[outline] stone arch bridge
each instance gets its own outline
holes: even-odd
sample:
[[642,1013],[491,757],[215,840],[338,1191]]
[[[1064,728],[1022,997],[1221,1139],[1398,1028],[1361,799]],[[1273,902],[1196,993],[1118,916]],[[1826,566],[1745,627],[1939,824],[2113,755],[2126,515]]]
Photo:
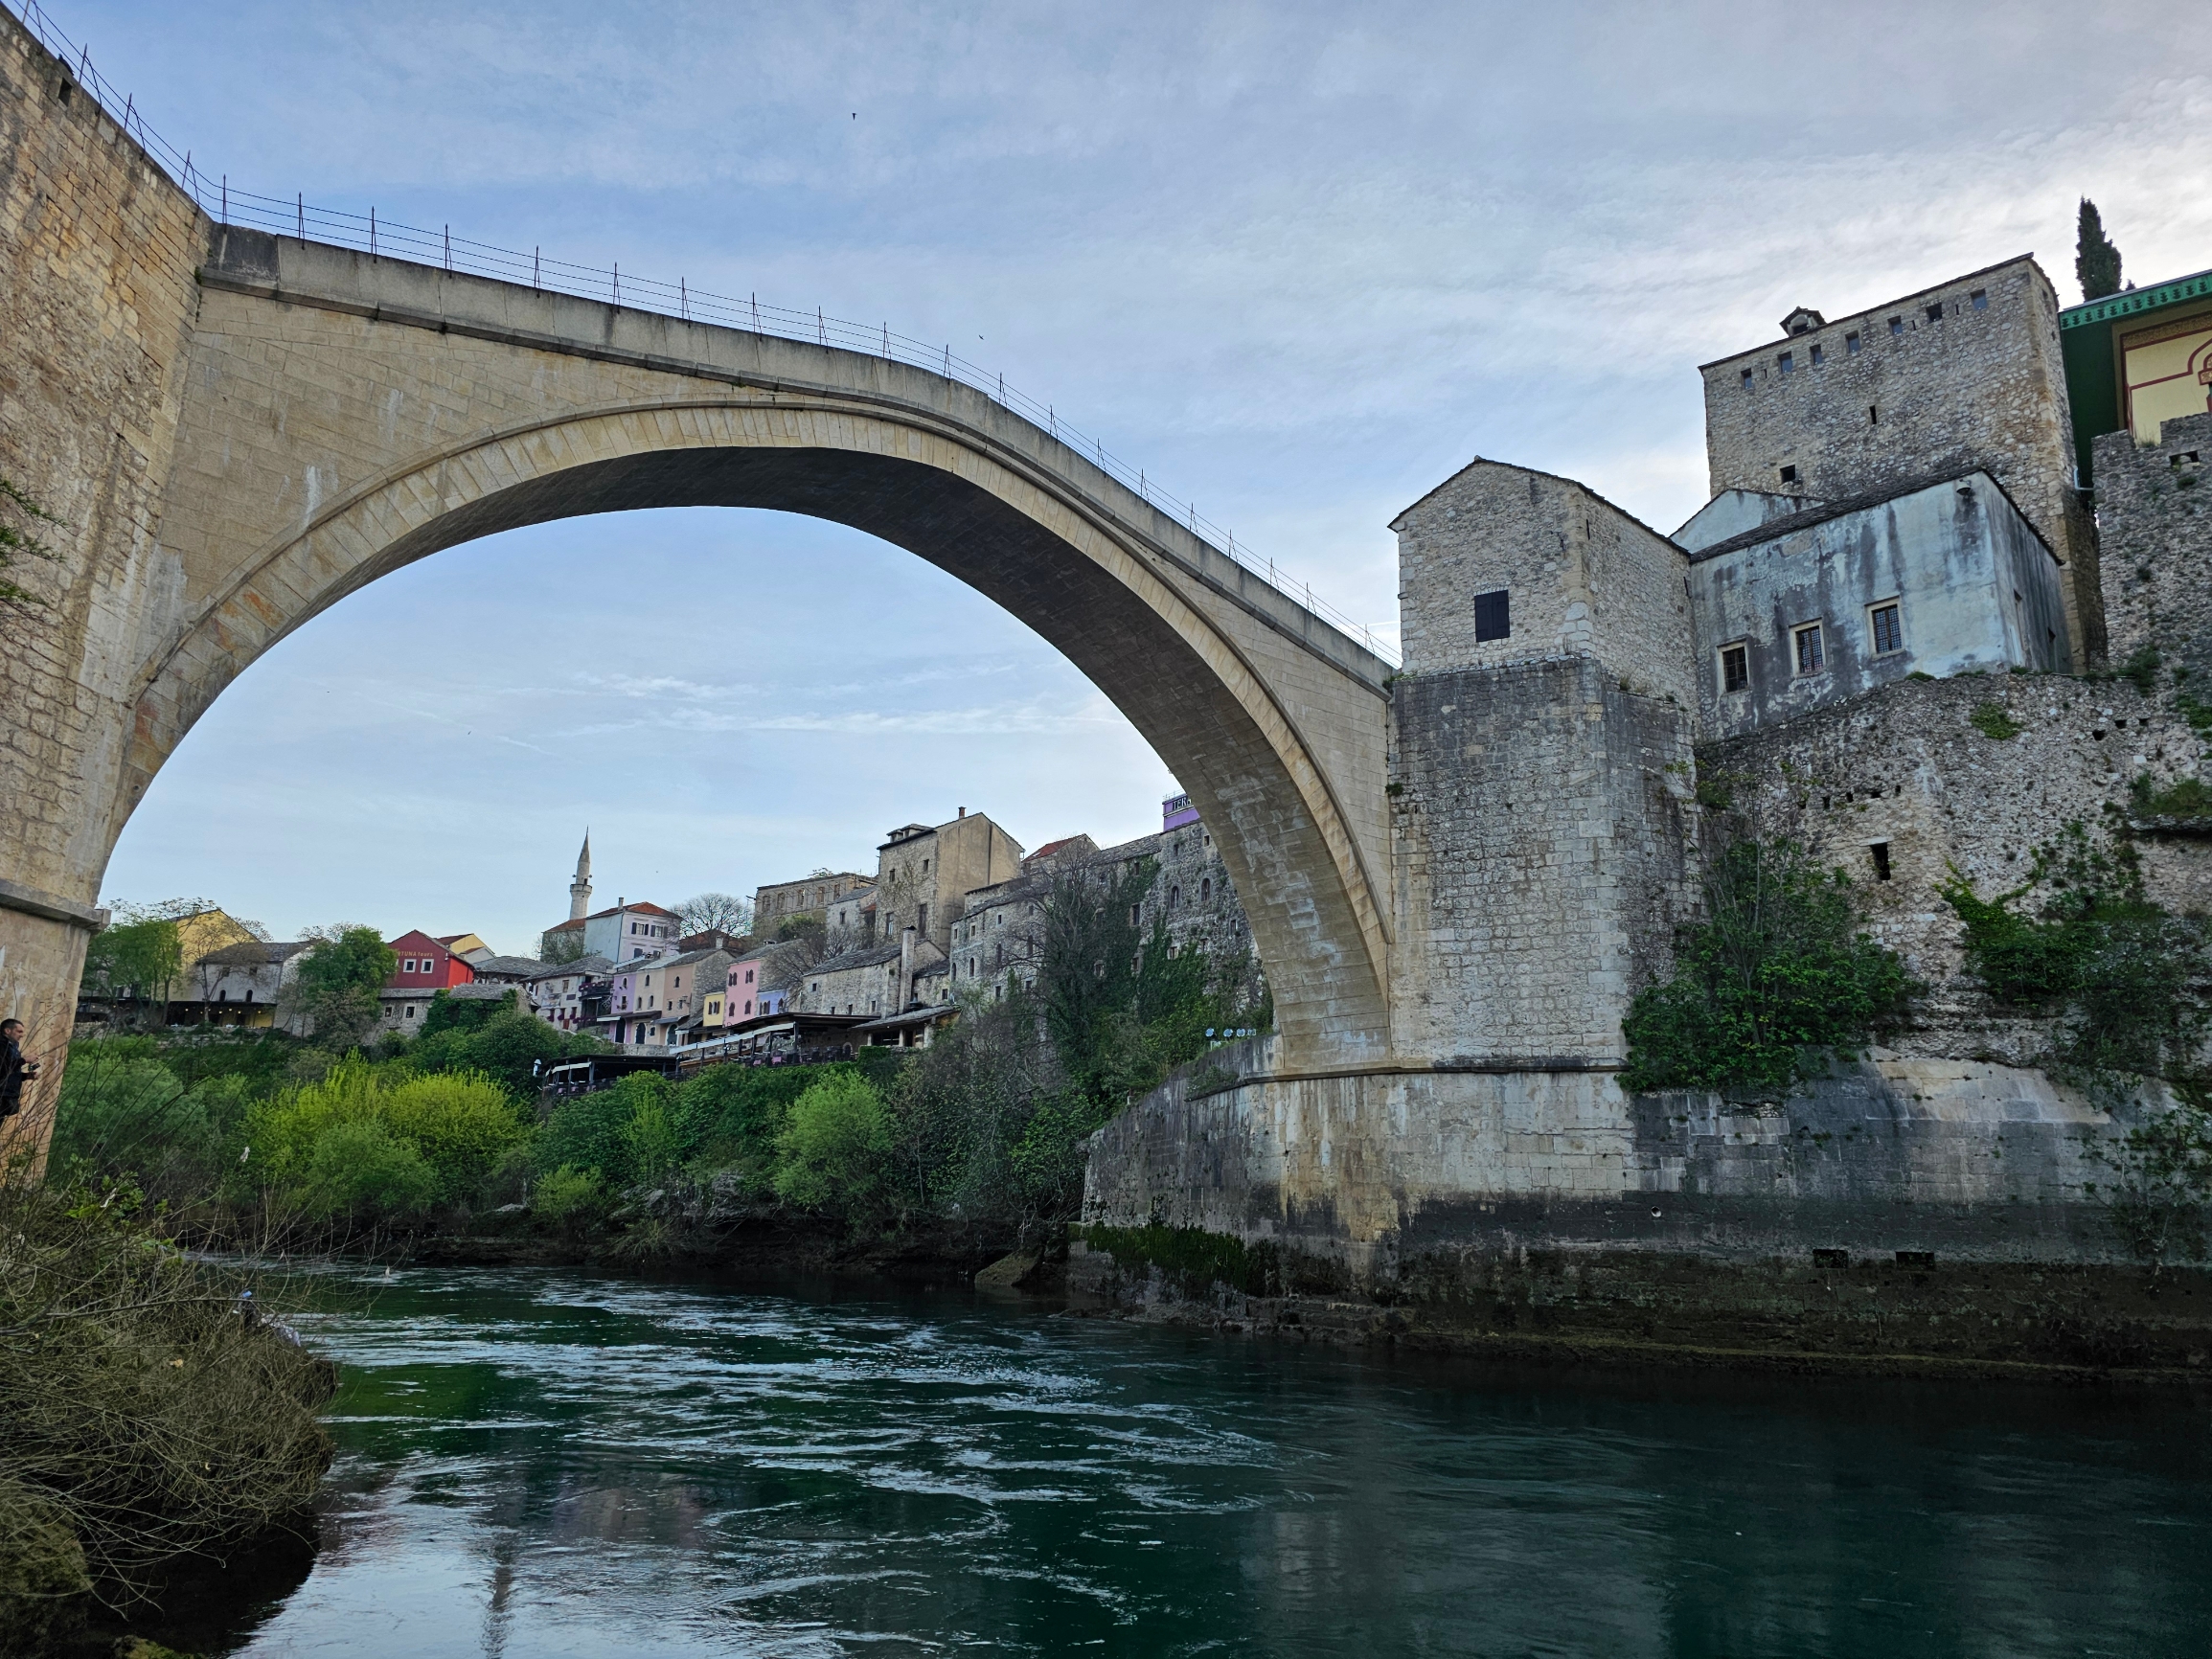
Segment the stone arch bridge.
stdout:
[[[1372,1062],[1387,1050],[1386,663],[1206,543],[1068,446],[973,388],[885,358],[696,323],[211,222],[85,99],[61,107],[48,95],[40,122],[14,117],[0,247],[11,284],[0,359],[13,421],[0,462],[58,513],[59,582],[35,653],[10,655],[7,691],[28,718],[0,748],[0,792],[29,808],[0,820],[0,993],[52,1045],[67,1033],[73,990],[110,850],[155,775],[224,688],[285,634],[379,577],[472,537],[570,515],[659,506],[755,506],[836,519],[906,548],[964,580],[1053,643],[1125,713],[1189,790],[1217,836],[1270,976],[1287,1052],[1316,1067]],[[49,93],[21,50],[5,68],[33,108]]]
[[[886,358],[695,323],[216,223],[0,9],[0,468],[55,511],[55,561],[22,566],[47,607],[10,625],[0,668],[0,1010],[30,1021],[32,1052],[61,1058],[106,862],[125,823],[195,720],[274,642],[380,576],[478,535],[569,515],[654,506],[743,505],[830,517],[911,549],[1027,622],[1111,697],[1192,793],[1238,886],[1276,997],[1277,1034],[1220,1054],[1101,1132],[1090,1161],[1094,1213],[1365,1243],[1496,1193],[1542,1192],[1610,1204],[1636,1182],[1633,1125],[1612,1079],[1634,955],[1681,880],[1690,710],[1670,666],[1681,552],[1572,485],[1481,463],[1400,520],[1409,662],[1402,674],[982,392]],[[1483,644],[1469,620],[1471,582],[1516,581],[1513,639]],[[57,1062],[0,1143],[40,1150]]]

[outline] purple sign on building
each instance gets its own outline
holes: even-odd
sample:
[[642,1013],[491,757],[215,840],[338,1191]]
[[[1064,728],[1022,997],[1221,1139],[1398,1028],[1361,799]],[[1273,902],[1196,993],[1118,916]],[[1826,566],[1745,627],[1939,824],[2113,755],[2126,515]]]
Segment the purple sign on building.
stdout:
[[1200,816],[1192,805],[1190,795],[1183,793],[1164,799],[1162,806],[1162,832],[1197,823]]

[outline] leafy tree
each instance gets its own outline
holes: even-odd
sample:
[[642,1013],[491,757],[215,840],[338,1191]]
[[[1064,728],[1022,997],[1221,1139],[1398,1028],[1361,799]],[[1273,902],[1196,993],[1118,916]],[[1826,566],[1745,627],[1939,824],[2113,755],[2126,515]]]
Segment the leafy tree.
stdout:
[[1674,976],[1639,993],[1623,1024],[1630,1056],[1620,1080],[1630,1091],[1683,1088],[1719,1090],[1738,1098],[1775,1098],[1818,1072],[1830,1054],[1848,1054],[1903,1018],[1917,989],[1898,957],[1857,930],[1849,882],[1841,872],[1822,873],[1794,842],[1744,839],[1725,849],[1705,885],[1706,920],[1680,935]]
[[657,1180],[673,1167],[677,1159],[677,1139],[664,1093],[649,1096],[638,1101],[623,1131],[632,1180],[643,1183]]
[[94,937],[87,948],[86,978],[99,984],[111,994],[129,994],[135,1006],[140,1024],[148,1019],[149,1004],[165,1008],[174,982],[183,972],[181,934],[175,920],[148,918],[108,927]]
[[1117,880],[1095,869],[1064,872],[1056,879],[1047,899],[1039,972],[1046,1028],[1070,1085],[1094,1097],[1108,1098],[1126,1084],[1138,976],[1139,934],[1134,916],[1152,879],[1153,860],[1143,859]]
[[856,1223],[874,1211],[882,1196],[892,1149],[891,1123],[877,1089],[855,1072],[839,1068],[811,1084],[792,1105],[777,1143],[779,1160],[774,1178],[775,1192],[787,1201],[810,1209],[834,1210]]
[[2150,1268],[2154,1286],[2174,1259],[2204,1261],[2207,1254],[2207,1212],[2212,1209],[2212,1085],[2201,1078],[2178,1079],[2171,1099],[2130,1128],[2120,1140],[2092,1149],[2115,1172],[2116,1182],[2100,1195],[2118,1235],[2136,1257]]
[[732,935],[744,935],[752,926],[753,902],[748,898],[724,893],[709,891],[696,896],[677,906],[677,915],[681,931],[685,936],[717,929]]
[[2085,304],[2119,292],[2123,284],[2121,254],[2106,236],[2097,207],[2087,197],[2082,197],[2079,204],[2076,269]]
[[548,930],[541,935],[537,955],[539,960],[550,965],[561,965],[579,960],[586,953],[583,934],[582,928],[561,932]]
[[35,533],[39,523],[59,526],[61,522],[14,483],[0,475],[0,609],[22,621],[33,610],[44,608],[48,602],[6,575],[21,558],[30,557],[52,561],[60,556]]
[[338,1053],[354,1047],[376,1026],[380,1015],[379,991],[397,968],[398,956],[373,928],[341,924],[316,934],[300,956],[296,978],[280,1000],[286,1012],[309,1021],[313,1037],[319,1045]]
[[512,989],[501,999],[490,1001],[475,998],[454,999],[446,989],[438,989],[433,994],[419,1030],[418,1038],[427,1038],[448,1031],[473,1033],[501,1013],[513,1011],[518,1000],[517,993]]
[[1013,1157],[1044,1097],[1060,1089],[1063,1081],[1052,1045],[1040,1039],[1038,1001],[1015,981],[1003,1001],[974,1000],[964,1005],[961,1016],[890,1080],[887,1102],[892,1116],[893,1178],[897,1208],[907,1216],[942,1215],[975,1223],[1023,1217],[1037,1209],[1034,1195],[1015,1181]]

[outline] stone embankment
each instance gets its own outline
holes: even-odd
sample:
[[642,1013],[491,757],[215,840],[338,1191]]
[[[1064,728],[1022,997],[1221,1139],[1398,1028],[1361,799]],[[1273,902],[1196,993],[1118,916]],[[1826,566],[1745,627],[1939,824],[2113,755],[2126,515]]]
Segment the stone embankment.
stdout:
[[[1382,1298],[1298,1287],[1300,1268],[1270,1262],[1275,1284],[1254,1290],[1193,1279],[1153,1261],[1134,1235],[1101,1244],[1079,1239],[1070,1248],[1066,1289],[1077,1310],[1256,1337],[1458,1354],[1479,1359],[1585,1367],[1680,1367],[1811,1374],[1971,1377],[2029,1382],[2212,1384],[2212,1275],[2199,1268],[2162,1273],[2097,1266],[1954,1261],[1927,1252],[1809,1251],[1790,1259],[1743,1260],[1558,1244],[1494,1244],[1463,1249],[1436,1275],[1416,1274]],[[1332,1278],[1325,1268],[1311,1275],[1317,1287]]]

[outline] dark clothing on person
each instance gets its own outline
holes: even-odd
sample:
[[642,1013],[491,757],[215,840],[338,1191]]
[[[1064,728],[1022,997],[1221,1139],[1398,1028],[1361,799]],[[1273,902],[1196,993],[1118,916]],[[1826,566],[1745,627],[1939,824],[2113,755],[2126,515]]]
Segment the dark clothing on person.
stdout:
[[22,1092],[28,1074],[20,1044],[13,1036],[0,1037],[0,1117],[13,1115],[20,1110]]

